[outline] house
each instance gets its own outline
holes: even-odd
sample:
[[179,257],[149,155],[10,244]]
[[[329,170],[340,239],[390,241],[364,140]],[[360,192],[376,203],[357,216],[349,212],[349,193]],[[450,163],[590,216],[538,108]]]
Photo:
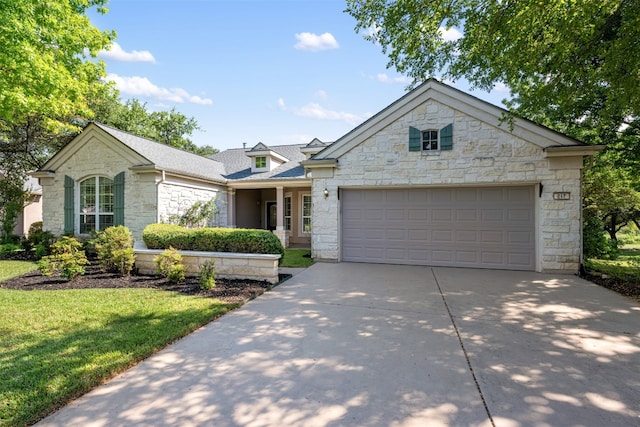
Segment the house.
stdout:
[[216,199],[217,213],[211,225],[271,229],[286,246],[311,246],[313,259],[327,261],[346,261],[547,271],[576,272],[581,261],[581,172],[584,158],[603,148],[585,144],[527,120],[512,117],[505,121],[506,111],[434,80],[427,81],[330,145],[316,139],[305,145],[268,145],[260,143],[252,147],[227,150],[206,159],[99,124],[91,124],[35,173],[43,188],[45,228],[55,233],[84,233],[113,224],[126,224],[138,239],[145,225],[160,221],[191,206],[197,200]]
[[[16,223],[13,232],[14,235],[22,237],[26,237],[32,224],[36,222],[42,221],[42,190],[37,179],[30,177],[25,181],[23,189],[27,192],[26,204],[16,219]],[[2,179],[2,172],[0,172],[0,179]]]

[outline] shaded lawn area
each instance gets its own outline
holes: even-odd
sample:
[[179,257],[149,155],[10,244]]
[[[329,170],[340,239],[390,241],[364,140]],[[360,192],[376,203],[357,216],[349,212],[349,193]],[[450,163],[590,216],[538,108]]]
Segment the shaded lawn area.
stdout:
[[585,266],[589,269],[604,273],[605,276],[599,275],[591,275],[588,279],[622,294],[633,297],[640,300],[640,247],[632,246],[626,246],[621,252],[619,257],[615,260],[589,259],[585,261]]
[[0,426],[17,426],[31,424],[183,336],[238,306],[213,299],[191,296],[155,289],[76,289],[49,291],[25,291],[0,289]]

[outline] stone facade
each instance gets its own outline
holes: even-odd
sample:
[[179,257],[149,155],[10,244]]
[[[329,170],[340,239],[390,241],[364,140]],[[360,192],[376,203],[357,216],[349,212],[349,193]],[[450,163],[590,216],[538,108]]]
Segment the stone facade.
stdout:
[[178,215],[182,214],[195,203],[199,201],[207,202],[215,198],[216,210],[216,214],[209,221],[208,226],[227,226],[227,202],[226,191],[224,187],[215,185],[208,185],[184,179],[169,178],[158,184],[158,204],[157,208],[159,221],[164,222],[173,215]]
[[140,240],[144,228],[149,224],[158,222],[172,214],[182,213],[197,200],[208,201],[216,197],[217,212],[210,225],[227,225],[226,195],[223,187],[211,184],[192,181],[165,175],[164,179],[159,171],[136,171],[136,160],[116,149],[116,145],[108,143],[99,138],[91,138],[59,166],[52,177],[39,178],[43,189],[43,221],[46,229],[57,235],[64,234],[64,184],[65,176],[71,177],[76,184],[75,194],[76,232],[78,231],[79,182],[93,176],[103,176],[112,179],[120,172],[125,172],[125,206],[124,223],[132,232],[136,240]]
[[[549,271],[576,272],[579,268],[581,253],[581,161],[554,161],[546,157],[542,146],[526,140],[510,132],[508,124],[489,124],[434,100],[430,99],[401,116],[385,127],[366,138],[358,145],[339,157],[335,171],[314,169],[313,192],[313,218],[312,255],[315,259],[334,261],[340,260],[340,202],[337,195],[340,188],[351,187],[365,188],[423,186],[442,187],[500,185],[536,185],[536,190],[536,206],[535,219],[536,223],[537,271]],[[453,147],[452,151],[408,152],[408,127],[440,129],[453,122]],[[553,192],[571,192],[571,200],[553,200]],[[326,188],[331,196],[326,198],[322,195]]]

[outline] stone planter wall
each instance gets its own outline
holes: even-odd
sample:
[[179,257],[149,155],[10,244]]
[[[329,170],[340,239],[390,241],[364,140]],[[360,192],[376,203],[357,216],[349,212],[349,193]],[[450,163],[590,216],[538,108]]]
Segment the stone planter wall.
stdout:
[[[187,276],[193,276],[197,275],[201,264],[208,260],[213,259],[215,263],[216,277],[230,279],[245,279],[265,281],[274,284],[279,281],[278,263],[281,255],[214,252],[186,251],[179,251],[183,258]],[[135,266],[141,274],[155,274],[156,266],[153,259],[164,251],[159,250],[136,247],[135,251],[136,261]]]

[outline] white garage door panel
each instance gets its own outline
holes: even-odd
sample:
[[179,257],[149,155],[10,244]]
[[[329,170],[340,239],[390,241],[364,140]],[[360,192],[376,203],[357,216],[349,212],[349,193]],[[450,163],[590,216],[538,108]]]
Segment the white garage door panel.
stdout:
[[515,187],[367,190],[344,189],[341,194],[342,210],[342,257],[344,261],[474,267],[526,270],[533,270],[535,261],[534,204],[534,190],[532,186]]

